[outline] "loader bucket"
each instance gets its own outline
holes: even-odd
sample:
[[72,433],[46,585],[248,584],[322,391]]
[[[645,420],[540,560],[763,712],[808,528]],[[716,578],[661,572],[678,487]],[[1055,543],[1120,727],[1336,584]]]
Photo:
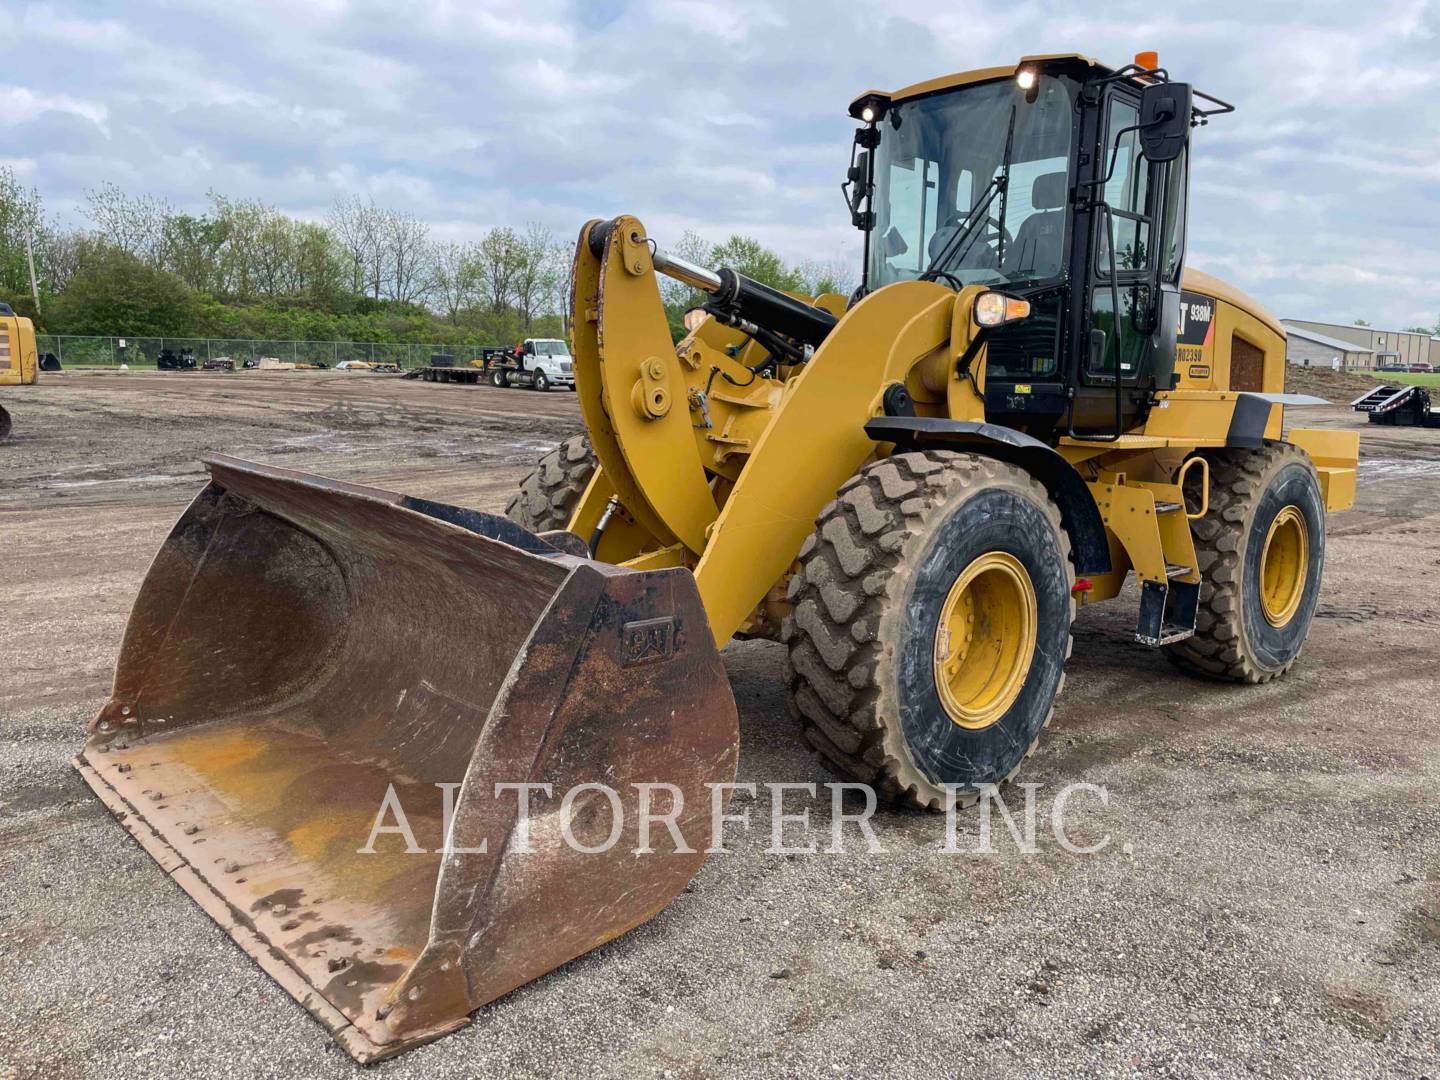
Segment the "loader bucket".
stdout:
[[[629,571],[565,553],[503,518],[219,456],[207,461],[212,479],[177,523],[149,570],[126,630],[111,698],[95,717],[76,768],[138,841],[232,938],[363,1062],[383,1058],[462,1026],[474,1009],[650,919],[683,889],[712,845],[712,788],[734,779],[738,742],[736,708],[691,575],[684,570]],[[496,785],[528,785],[528,817],[519,790]]]

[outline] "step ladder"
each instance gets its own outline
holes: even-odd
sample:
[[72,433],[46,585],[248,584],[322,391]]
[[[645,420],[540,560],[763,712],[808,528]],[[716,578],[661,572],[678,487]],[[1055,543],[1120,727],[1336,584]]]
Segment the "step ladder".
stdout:
[[[1173,580],[1191,574],[1191,566],[1166,560],[1166,582],[1144,581],[1136,631],[1136,641],[1153,648],[1176,643],[1194,635],[1198,610],[1200,584]],[[1184,503],[1157,500],[1155,507],[1157,516],[1185,513]]]

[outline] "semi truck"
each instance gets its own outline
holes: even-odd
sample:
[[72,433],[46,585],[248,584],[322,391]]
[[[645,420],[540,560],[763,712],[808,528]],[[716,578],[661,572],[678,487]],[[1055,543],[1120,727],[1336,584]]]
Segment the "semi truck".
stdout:
[[483,380],[498,388],[523,386],[543,391],[559,386],[575,390],[572,361],[568,345],[563,339],[528,338],[513,347],[482,347],[479,355],[460,365],[453,355],[433,354],[428,364],[407,374],[407,378],[436,382],[454,382],[474,384]]
[[490,381],[495,387],[523,386],[546,392],[553,386],[566,387],[573,391],[575,387],[572,359],[567,341],[559,339],[526,338],[517,348],[490,366]]

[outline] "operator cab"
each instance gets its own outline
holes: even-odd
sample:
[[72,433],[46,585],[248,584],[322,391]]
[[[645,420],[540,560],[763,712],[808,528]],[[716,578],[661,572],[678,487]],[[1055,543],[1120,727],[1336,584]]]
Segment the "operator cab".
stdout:
[[1191,87],[1170,82],[1151,54],[1143,56],[1117,72],[1079,55],[1026,58],[1015,68],[994,68],[933,80],[890,95],[872,92],[856,100],[850,113],[862,122],[846,187],[855,224],[867,233],[862,293],[906,280],[934,280],[954,287],[987,286],[1029,303],[1029,315],[984,331],[987,350],[985,393],[988,418],[1052,441],[1065,434],[1079,438],[1112,439],[1139,422],[1157,390],[1171,390],[1184,243],[1188,129],[1230,106],[1220,102],[1208,113],[1193,108]]

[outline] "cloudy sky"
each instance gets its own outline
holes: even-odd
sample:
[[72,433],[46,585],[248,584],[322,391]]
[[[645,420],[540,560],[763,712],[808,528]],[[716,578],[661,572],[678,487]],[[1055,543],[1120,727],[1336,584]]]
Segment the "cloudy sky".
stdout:
[[11,46],[0,74],[0,157],[38,187],[55,216],[78,223],[85,190],[106,180],[198,209],[208,190],[265,200],[300,216],[320,218],[337,195],[355,193],[423,216],[439,237],[465,239],[494,224],[539,221],[566,236],[589,217],[633,211],[661,241],[689,227],[716,241],[737,230],[757,236],[793,259],[859,259],[838,190],[853,127],[845,106],[863,88],[893,88],[948,71],[1012,62],[1025,52],[1082,51],[1119,65],[1140,49],[1156,49],[1173,75],[1236,103],[1239,111],[1197,132],[1190,261],[1255,293],[1281,315],[1402,325],[1440,320],[1440,7],[1418,0],[1216,0],[1208,4],[876,0],[847,4],[684,0],[371,3],[334,0],[48,3],[0,3]]

